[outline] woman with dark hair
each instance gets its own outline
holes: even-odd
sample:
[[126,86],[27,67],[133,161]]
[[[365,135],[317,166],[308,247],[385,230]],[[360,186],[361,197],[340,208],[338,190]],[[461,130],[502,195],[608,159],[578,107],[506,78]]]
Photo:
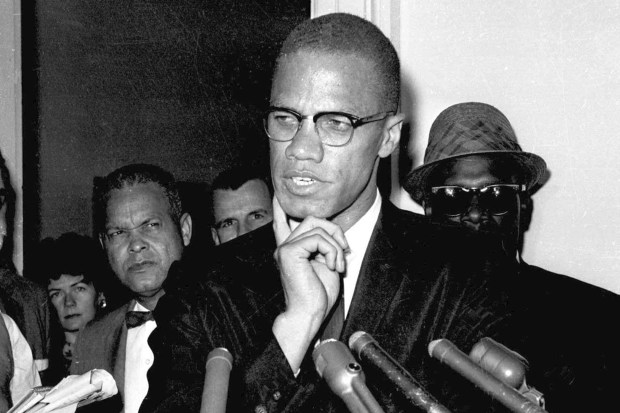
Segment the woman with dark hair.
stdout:
[[102,250],[94,239],[71,232],[61,235],[58,239],[46,238],[40,243],[39,262],[43,267],[38,271],[41,281],[46,281],[49,300],[54,309],[53,316],[57,321],[52,323],[54,332],[50,357],[50,370],[45,379],[46,384],[52,384],[67,375],[72,356],[72,346],[78,333],[88,322],[107,311],[108,307],[105,294],[107,281],[113,277],[107,273],[108,267]]

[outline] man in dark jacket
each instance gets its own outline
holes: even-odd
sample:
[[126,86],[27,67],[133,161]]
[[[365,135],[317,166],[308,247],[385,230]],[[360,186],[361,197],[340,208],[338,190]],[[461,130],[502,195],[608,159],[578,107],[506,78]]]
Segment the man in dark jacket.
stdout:
[[617,349],[620,344],[612,326],[620,308],[620,297],[608,291],[567,276],[553,273],[526,263],[521,259],[520,250],[524,232],[529,225],[532,206],[531,192],[539,186],[546,172],[546,163],[539,155],[522,151],[509,120],[496,107],[478,102],[466,102],[451,106],[440,113],[431,128],[423,165],[413,169],[408,176],[405,186],[414,199],[423,205],[426,213],[434,221],[456,224],[474,232],[488,232],[500,235],[504,252],[516,270],[516,277],[501,276],[514,308],[511,329],[504,334],[517,336],[503,339],[531,363],[527,381],[545,394],[548,411],[596,411],[611,406],[619,382],[617,372],[620,367]]
[[90,411],[114,412],[121,411],[126,413],[138,411],[148,390],[147,372],[152,364],[154,356],[146,341],[157,325],[151,313],[165,292],[163,285],[173,262],[181,259],[184,249],[190,242],[192,231],[191,217],[183,211],[177,184],[173,176],[158,166],[145,164],[131,164],[119,168],[107,175],[96,189],[96,217],[101,243],[106,253],[110,267],[119,280],[131,293],[132,298],[124,305],[100,318],[91,321],[79,332],[74,347],[72,363],[70,368],[71,374],[82,374],[92,369],[105,369],[114,376],[121,397],[115,397],[85,406]]
[[[371,335],[395,358],[414,374],[421,384],[456,411],[484,411],[492,403],[472,386],[459,379],[427,354],[427,344],[436,338],[447,338],[466,350],[484,336],[489,335],[506,315],[503,296],[493,284],[502,263],[498,245],[488,239],[472,242],[461,229],[430,224],[424,217],[398,209],[382,198],[377,188],[378,160],[389,156],[398,145],[404,116],[398,112],[400,89],[400,68],[396,51],[379,29],[364,19],[341,12],[305,21],[288,36],[277,60],[271,92],[271,106],[263,119],[270,142],[271,173],[275,191],[273,226],[261,228],[219,247],[217,260],[201,283],[169,285],[176,277],[170,276],[155,314],[159,326],[148,342],[157,354],[155,367],[149,372],[149,399],[154,401],[152,410],[165,411],[195,410],[199,407],[206,356],[216,346],[228,347],[235,359],[228,402],[230,411],[348,411],[343,402],[332,392],[312,366],[311,353],[319,341],[331,338],[347,342],[353,332],[363,330]],[[395,393],[393,386],[378,374],[368,379],[370,389],[387,411],[411,411],[411,405]],[[482,244],[489,256],[476,253],[466,246]]]

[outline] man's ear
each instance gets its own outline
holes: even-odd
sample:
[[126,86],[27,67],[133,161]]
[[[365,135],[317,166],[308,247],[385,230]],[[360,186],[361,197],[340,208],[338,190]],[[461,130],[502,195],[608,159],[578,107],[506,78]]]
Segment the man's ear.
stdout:
[[389,116],[385,121],[381,145],[378,152],[379,158],[384,158],[390,155],[398,146],[400,141],[402,125],[405,115],[399,112],[398,114]]
[[220,244],[220,240],[216,229],[215,228],[211,228],[211,233],[213,241],[216,246],[219,246]]
[[188,213],[184,213],[181,217],[180,222],[180,226],[182,238],[184,246],[188,246],[190,243],[192,235],[192,221],[191,217]]
[[526,232],[529,228],[531,221],[533,209],[533,202],[531,197],[528,193],[524,193],[519,196],[520,208],[520,218],[519,229],[522,238],[524,232]]

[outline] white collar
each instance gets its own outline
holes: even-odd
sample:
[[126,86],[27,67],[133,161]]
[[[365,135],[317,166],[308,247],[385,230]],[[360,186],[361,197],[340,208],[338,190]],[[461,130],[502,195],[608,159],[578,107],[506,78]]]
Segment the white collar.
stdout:
[[142,305],[136,300],[134,305],[132,311],[147,312],[151,311],[150,310]]
[[345,315],[348,313],[360,272],[363,260],[371,238],[374,228],[379,216],[381,208],[382,199],[378,190],[374,203],[370,208],[349,230],[345,232],[345,236],[349,245],[350,252],[346,257],[347,271],[343,279],[344,291]]

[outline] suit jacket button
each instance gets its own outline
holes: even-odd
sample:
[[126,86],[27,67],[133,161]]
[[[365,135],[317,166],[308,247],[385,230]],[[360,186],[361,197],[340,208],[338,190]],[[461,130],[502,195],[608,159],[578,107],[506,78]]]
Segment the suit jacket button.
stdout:
[[267,413],[267,410],[265,406],[263,405],[259,405],[255,407],[254,412],[257,413]]
[[277,392],[274,392],[272,398],[276,401],[280,400],[281,396],[281,393],[279,391],[275,391]]

